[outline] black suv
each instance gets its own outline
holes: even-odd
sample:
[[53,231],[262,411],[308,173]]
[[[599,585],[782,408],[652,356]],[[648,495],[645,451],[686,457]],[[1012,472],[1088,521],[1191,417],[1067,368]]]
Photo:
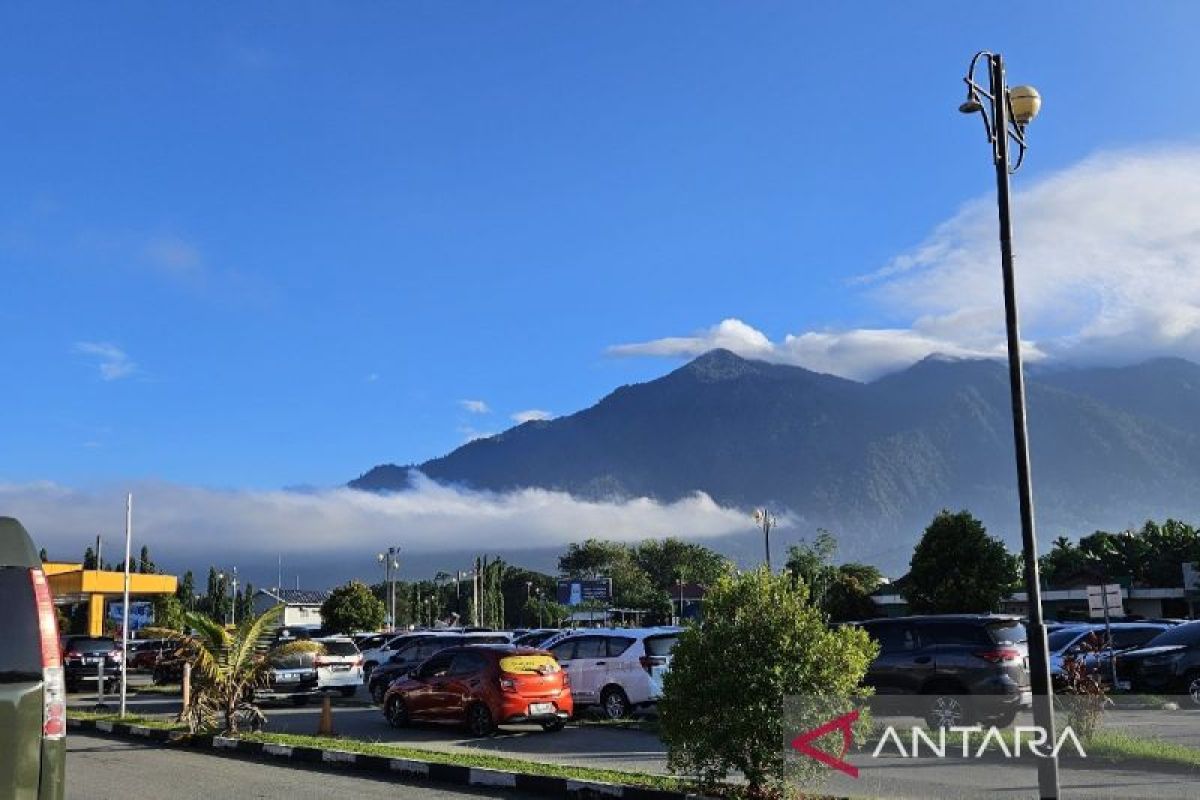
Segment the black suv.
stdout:
[[[874,688],[882,709],[893,708],[902,713],[918,713],[932,728],[979,723],[1007,726],[1020,709],[1031,704],[1026,632],[1020,618],[997,615],[932,615],[870,620],[859,624],[880,646],[879,654],[868,669],[864,682]],[[888,702],[888,696],[906,696],[905,700]]]
[[1130,690],[1138,692],[1175,693],[1189,694],[1195,704],[1200,705],[1200,620],[1176,626],[1160,634],[1148,642],[1141,648],[1120,654],[1117,658],[1118,681],[1128,682]]
[[57,631],[57,620],[46,578],[37,551],[25,529],[14,519],[0,516],[0,606],[5,610],[0,644],[0,797],[33,800],[61,800],[64,793],[66,713],[66,700]]
[[122,671],[122,655],[120,647],[113,638],[76,635],[63,638],[62,647],[66,686],[68,691],[78,691],[84,684],[98,685],[102,665],[106,691],[111,691],[119,685]]

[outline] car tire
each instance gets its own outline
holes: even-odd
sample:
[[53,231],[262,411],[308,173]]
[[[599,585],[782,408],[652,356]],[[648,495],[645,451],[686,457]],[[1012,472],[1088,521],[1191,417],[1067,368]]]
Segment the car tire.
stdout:
[[357,686],[345,686],[339,688],[339,692],[343,698],[353,698],[357,691]]
[[377,662],[366,662],[363,667],[364,683],[369,683],[371,675],[377,664]]
[[545,732],[550,733],[558,732],[564,729],[566,724],[566,719],[562,718],[556,718],[555,720],[547,721],[541,723],[541,727]]
[[924,718],[926,725],[933,730],[945,728],[968,726],[973,722],[969,710],[962,702],[957,695],[939,690],[927,692],[928,696]]
[[383,706],[387,688],[385,682],[378,682],[369,688],[369,692],[374,703]]
[[495,730],[495,724],[490,710],[485,703],[475,703],[467,709],[466,716],[467,729],[472,736],[477,738],[490,735]]
[[394,696],[387,701],[384,711],[386,719],[393,728],[404,728],[408,726],[410,722],[410,716],[406,705],[401,697]]
[[1185,693],[1190,696],[1193,705],[1200,706],[1200,671],[1192,671],[1185,677],[1184,682]]
[[609,686],[601,693],[600,702],[600,710],[603,717],[610,720],[622,719],[629,715],[631,708],[631,704],[624,690],[616,686]]

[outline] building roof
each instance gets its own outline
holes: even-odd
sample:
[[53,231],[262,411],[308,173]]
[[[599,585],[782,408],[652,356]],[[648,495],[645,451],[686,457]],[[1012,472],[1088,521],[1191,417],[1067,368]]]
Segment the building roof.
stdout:
[[329,598],[330,592],[322,590],[280,589],[269,590],[261,589],[257,592],[272,597],[288,606],[320,606]]

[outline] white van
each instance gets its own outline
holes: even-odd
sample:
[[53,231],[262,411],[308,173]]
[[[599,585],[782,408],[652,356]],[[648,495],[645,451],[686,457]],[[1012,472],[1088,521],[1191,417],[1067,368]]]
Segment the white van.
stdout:
[[661,697],[663,675],[669,670],[672,652],[682,628],[658,627],[635,629],[588,629],[570,633],[547,647],[570,677],[572,695],[576,706],[598,705],[604,717],[616,720],[627,715],[633,710],[651,705]]

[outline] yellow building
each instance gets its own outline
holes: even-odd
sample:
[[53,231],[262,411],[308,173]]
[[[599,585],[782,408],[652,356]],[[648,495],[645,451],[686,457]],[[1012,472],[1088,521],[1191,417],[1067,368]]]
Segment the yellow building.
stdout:
[[[56,606],[88,603],[88,634],[94,636],[103,635],[106,602],[111,600],[121,601],[124,589],[124,573],[115,571],[85,570],[81,563],[45,562],[43,566]],[[176,593],[178,581],[174,575],[130,573],[130,601],[150,599],[156,596],[168,595]]]

